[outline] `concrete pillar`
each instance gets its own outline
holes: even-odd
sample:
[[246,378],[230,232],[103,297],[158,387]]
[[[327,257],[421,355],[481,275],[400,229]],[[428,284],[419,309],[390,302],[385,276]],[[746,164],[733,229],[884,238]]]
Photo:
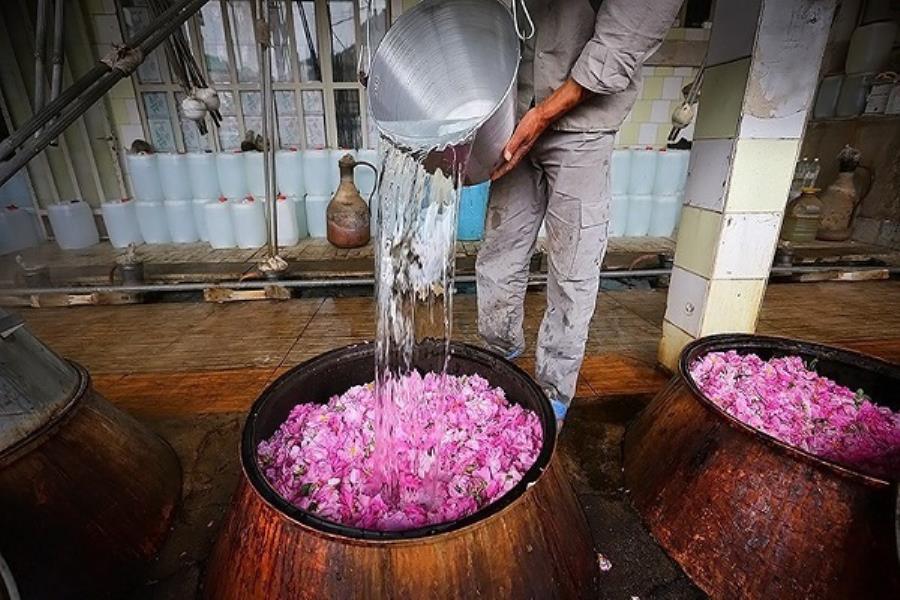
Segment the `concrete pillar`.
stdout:
[[681,349],[694,338],[717,333],[754,331],[777,241],[802,135],[818,80],[818,73],[837,0],[717,0],[688,176],[659,355],[660,363],[674,370]]

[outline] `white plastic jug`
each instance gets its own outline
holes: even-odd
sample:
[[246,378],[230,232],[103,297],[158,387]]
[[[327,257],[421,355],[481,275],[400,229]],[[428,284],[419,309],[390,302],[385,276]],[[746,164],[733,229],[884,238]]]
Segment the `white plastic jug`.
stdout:
[[230,205],[232,203],[223,197],[217,201],[206,203],[203,208],[208,232],[209,242],[213,249],[217,249],[232,248],[236,246],[236,241]]
[[186,155],[191,180],[192,198],[216,199],[221,195],[215,154],[211,152],[193,152]]
[[327,233],[326,210],[331,198],[329,195],[308,195],[306,197],[306,213],[309,236],[313,238],[323,238],[327,237]]
[[247,197],[240,201],[231,203],[232,218],[237,246],[241,248],[258,248],[266,244],[266,226],[263,202]]
[[305,196],[289,196],[289,200],[294,201],[298,235],[299,239],[309,238],[309,233],[307,223],[306,204],[306,200]]
[[329,166],[329,189],[328,194],[334,194],[339,185],[340,181],[339,161],[344,155],[349,154],[355,158],[356,154],[355,150],[349,149],[330,149]]
[[243,153],[236,151],[228,153],[220,153],[216,155],[217,170],[221,194],[227,198],[242,198],[248,194],[245,171]]
[[106,202],[101,205],[101,211],[109,239],[113,247],[120,248],[126,247],[130,244],[140,244],[144,242],[139,227],[135,202],[127,198]]
[[192,199],[192,209],[195,225],[197,229],[197,234],[200,240],[205,242],[209,240],[204,207],[208,203],[214,201],[209,199]]
[[152,244],[157,244],[170,243],[172,240],[168,227],[165,208],[162,202],[138,202],[135,207],[141,235],[145,243]]
[[629,195],[628,202],[628,213],[626,221],[625,235],[630,237],[645,236],[648,234],[650,226],[650,220],[652,212],[653,198],[651,195]]
[[887,64],[897,33],[897,24],[893,19],[865,24],[855,29],[851,37],[845,63],[845,73],[852,74],[880,71]]
[[682,203],[680,194],[669,194],[665,195],[653,195],[653,204],[648,235],[660,237],[668,237],[673,234],[681,209]]
[[255,197],[261,199],[265,197],[265,179],[263,155],[261,151],[249,151],[243,153],[248,192]]
[[140,153],[127,155],[127,163],[135,199],[139,201],[162,201],[164,197],[158,169],[157,155]]
[[161,153],[156,155],[165,200],[189,200],[192,196],[191,178],[188,163],[185,155],[174,153]]
[[653,190],[653,195],[667,195],[680,193],[684,188],[686,182],[689,162],[689,150],[668,149],[658,152]]
[[651,148],[633,149],[631,152],[631,162],[630,166],[628,191],[629,195],[648,195],[652,193],[655,177],[657,158],[657,151]]
[[91,208],[87,203],[80,200],[74,200],[66,203],[48,205],[47,211],[50,223],[57,243],[61,249],[67,250],[82,249],[99,243],[99,235]]
[[9,180],[0,187],[0,207],[14,205],[20,208],[26,206],[30,203],[31,195],[28,186],[27,173],[27,169],[21,169],[14,174]]
[[631,150],[627,149],[615,149],[612,153],[610,170],[611,192],[612,195],[624,195],[628,193],[631,159]]
[[627,195],[623,194],[614,194],[611,198],[611,211],[608,237],[620,237],[625,234],[627,218],[628,217],[629,199]]
[[297,244],[299,240],[299,234],[297,226],[297,219],[295,203],[292,197],[290,198],[284,195],[279,195],[276,202],[277,218],[277,242],[278,246],[293,246]]
[[280,150],[276,152],[275,162],[278,191],[286,196],[301,196],[305,193],[303,188],[302,155],[299,150],[292,148],[293,149]]
[[30,210],[21,208],[13,203],[0,209],[0,254],[17,251],[38,245],[40,239],[37,232],[34,214]]
[[194,220],[193,211],[193,200],[167,200],[164,204],[169,229],[173,243],[192,243],[198,241],[198,235]]
[[320,149],[314,149],[303,151],[303,171],[305,183],[305,187],[307,195],[319,196],[324,195],[330,195],[335,191],[331,189],[331,177],[330,154],[328,150]]
[[[373,170],[365,166],[358,166],[354,171],[354,175],[355,183],[362,197],[368,202],[370,196],[376,185],[376,175]],[[361,149],[356,152],[357,160],[370,163],[380,170],[377,151],[369,149]]]

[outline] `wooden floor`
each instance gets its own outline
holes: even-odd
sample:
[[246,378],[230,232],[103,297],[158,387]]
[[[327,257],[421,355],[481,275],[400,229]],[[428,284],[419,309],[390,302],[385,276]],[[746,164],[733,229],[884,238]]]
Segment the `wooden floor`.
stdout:
[[[170,303],[128,306],[28,309],[22,311],[31,329],[58,352],[87,366],[105,396],[139,413],[178,414],[243,411],[266,384],[288,368],[329,349],[374,338],[373,299],[357,298],[319,298],[226,304],[194,303]],[[848,284],[778,284],[769,287],[759,325],[758,332],[840,344],[900,361],[900,281]],[[588,336],[587,353],[578,392],[584,398],[656,389],[666,377],[656,372],[656,353],[666,298],[664,290],[601,292]],[[454,338],[461,341],[478,343],[475,295],[457,295],[454,305]],[[529,365],[545,301],[541,293],[527,295],[525,332],[529,345],[521,362]]]
[[[171,536],[146,584],[132,594],[138,599],[196,598],[206,558],[240,473],[236,450],[244,414],[263,388],[284,370],[326,350],[374,336],[374,308],[371,298],[319,298],[222,304],[178,303],[123,306],[29,309],[21,310],[30,329],[56,350],[90,369],[97,389],[110,401],[131,413],[162,435],[177,451],[184,471],[184,499]],[[698,598],[703,597],[653,541],[630,506],[622,481],[621,440],[628,422],[669,378],[656,367],[656,353],[666,298],[664,290],[601,292],[590,332],[576,400],[560,439],[560,457],[584,508],[598,549],[613,561],[614,569],[602,575],[602,598]],[[900,363],[900,281],[855,283],[775,284],[769,286],[758,331],[852,347]],[[477,342],[475,296],[456,295],[455,338]],[[544,305],[543,294],[530,293],[526,301],[528,350],[520,362],[527,368],[533,363],[534,341]]]

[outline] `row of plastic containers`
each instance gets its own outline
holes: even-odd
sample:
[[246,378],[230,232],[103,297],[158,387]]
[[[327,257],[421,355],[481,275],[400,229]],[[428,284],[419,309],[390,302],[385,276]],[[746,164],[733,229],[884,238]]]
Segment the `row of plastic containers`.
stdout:
[[[247,152],[236,151],[219,153],[206,152],[186,153],[129,154],[127,160],[135,200],[143,202],[157,202],[167,200],[189,200],[197,198],[243,198],[249,195],[259,198],[265,197],[265,179],[262,153],[257,151]],[[348,152],[359,160],[378,165],[377,150],[364,150],[326,149],[304,150],[289,149],[276,151],[275,158],[277,192],[289,196],[301,197],[306,194],[314,196],[331,196],[337,189],[339,182],[338,160]],[[375,176],[371,169],[360,167],[355,172],[356,184],[364,198],[369,196],[376,184]]]

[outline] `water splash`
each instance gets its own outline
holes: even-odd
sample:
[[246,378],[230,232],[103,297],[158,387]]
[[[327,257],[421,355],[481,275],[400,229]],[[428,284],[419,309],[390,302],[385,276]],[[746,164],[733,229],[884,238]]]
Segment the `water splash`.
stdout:
[[[377,409],[375,427],[376,463],[381,471],[382,494],[389,500],[397,498],[399,485],[395,459],[394,430],[397,425],[397,407],[416,400],[402,396],[408,392],[398,383],[412,369],[416,340],[427,338],[442,339],[444,350],[442,376],[447,372],[452,331],[452,301],[455,270],[455,246],[458,206],[474,121],[452,121],[442,125],[431,123],[422,132],[424,142],[411,143],[411,137],[393,143],[383,138],[382,175],[379,183],[378,228],[376,255],[376,297],[377,309],[375,382]],[[435,420],[423,415],[413,423],[403,423],[405,429],[415,428],[417,436],[432,443],[426,463],[420,466],[432,488],[436,482],[442,432],[435,429]],[[438,147],[450,155],[448,171],[426,169],[426,159]],[[428,137],[429,130],[442,133],[440,138]]]

